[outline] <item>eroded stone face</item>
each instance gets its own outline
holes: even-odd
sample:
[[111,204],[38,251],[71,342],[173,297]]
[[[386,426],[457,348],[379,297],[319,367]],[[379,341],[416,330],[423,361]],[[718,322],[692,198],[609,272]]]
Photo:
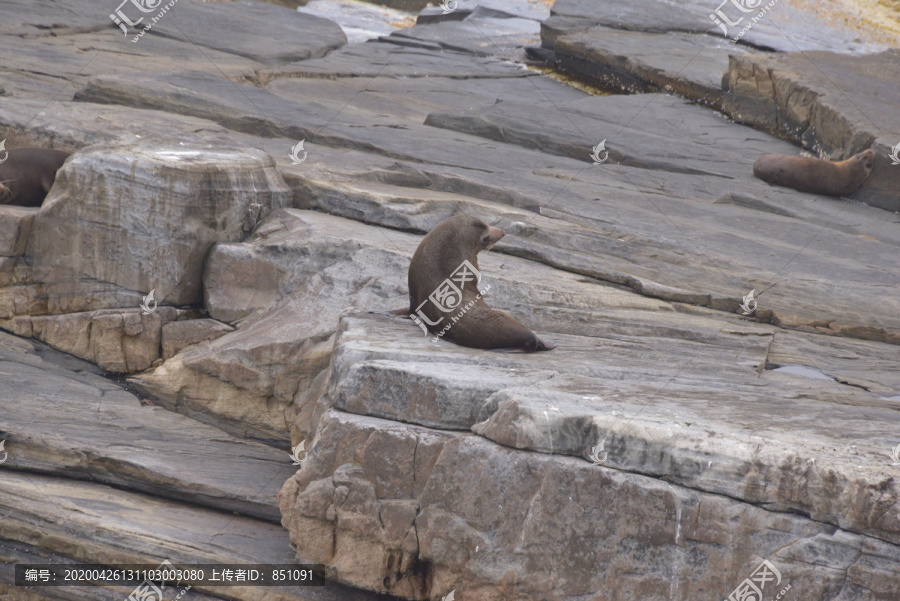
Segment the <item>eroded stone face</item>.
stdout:
[[[900,556],[897,546],[789,514],[772,512],[725,496],[699,492],[642,475],[613,470],[578,459],[549,454],[520,452],[468,434],[443,432],[329,410],[322,418],[317,438],[301,471],[287,482],[279,497],[284,522],[301,557],[327,564],[336,578],[362,586],[418,599],[437,599],[454,589],[461,598],[482,601],[599,598],[618,601],[695,599],[699,591],[707,591],[709,598],[724,598],[767,557],[780,571],[781,583],[822,596],[837,587],[854,591],[847,599],[877,599],[887,590],[884,581],[897,581]],[[816,555],[819,567],[808,560]],[[831,567],[822,573],[822,561]]]
[[[48,302],[50,313],[128,305],[136,294],[154,290],[158,303],[190,306],[201,299],[201,271],[206,254],[214,243],[236,241],[246,235],[265,214],[290,202],[291,194],[266,153],[255,149],[148,141],[92,147],[76,153],[58,173],[57,182],[41,209],[35,216],[24,254],[33,267],[32,283],[56,287]],[[122,296],[92,297],[99,283],[122,291]]]

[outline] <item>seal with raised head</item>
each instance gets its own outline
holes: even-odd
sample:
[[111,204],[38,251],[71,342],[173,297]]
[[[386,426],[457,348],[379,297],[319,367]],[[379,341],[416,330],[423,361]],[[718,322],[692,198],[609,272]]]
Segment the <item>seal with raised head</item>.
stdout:
[[803,192],[831,196],[846,196],[857,190],[870,174],[874,163],[874,152],[869,149],[843,161],[830,161],[814,158],[808,158],[796,156],[771,154],[761,156],[754,164],[753,169],[754,176],[772,185],[787,187]]
[[457,215],[441,222],[424,237],[414,254],[409,269],[408,278],[411,318],[432,333],[462,346],[475,348],[529,352],[549,350],[556,347],[555,343],[542,341],[529,329],[504,313],[489,308],[477,287],[480,275],[477,259],[478,252],[489,249],[504,236],[503,230],[489,226],[477,218],[466,215]]
[[72,153],[53,149],[23,147],[9,150],[6,159],[0,165],[0,205],[4,204],[31,207],[40,207],[54,183],[57,171]]

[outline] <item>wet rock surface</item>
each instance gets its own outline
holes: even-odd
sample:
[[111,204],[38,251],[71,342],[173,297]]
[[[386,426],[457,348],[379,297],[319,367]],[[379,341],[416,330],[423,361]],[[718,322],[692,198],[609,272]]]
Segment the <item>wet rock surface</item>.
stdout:
[[[809,25],[810,16],[783,2],[733,43],[708,15],[716,8],[704,2],[486,2],[425,9],[408,27],[352,44],[373,27],[371,10],[294,11],[271,3],[180,1],[134,43],[109,18],[110,7],[44,0],[4,3],[0,48],[9,59],[0,70],[0,140],[76,151],[41,208],[0,207],[0,385],[0,434],[8,457],[0,466],[0,556],[5,561],[320,563],[333,583],[321,589],[195,588],[181,599],[313,600],[440,599],[452,592],[462,601],[610,599],[614,601],[724,599],[766,559],[780,572],[764,589],[767,599],[788,586],[810,600],[881,601],[900,590],[900,518],[894,450],[900,400],[897,181],[889,156],[896,131],[896,51],[865,56],[850,32]],[[407,267],[423,234],[457,212],[470,214],[507,232],[479,261],[489,303],[560,346],[534,355],[476,351],[433,340],[407,319],[368,312],[408,306]],[[770,186],[752,177],[752,163],[763,153],[798,154],[797,145],[835,159],[873,145],[877,168],[853,200],[825,198]],[[130,590],[14,587],[11,569],[1,569],[0,599],[115,599]],[[566,75],[625,95],[593,95],[525,65],[540,55]],[[303,441],[307,457],[296,467],[287,451]]]

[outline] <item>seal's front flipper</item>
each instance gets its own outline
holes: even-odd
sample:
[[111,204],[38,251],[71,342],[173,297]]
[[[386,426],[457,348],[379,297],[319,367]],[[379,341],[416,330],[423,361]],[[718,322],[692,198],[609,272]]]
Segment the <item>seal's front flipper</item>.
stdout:
[[540,351],[548,351],[557,348],[557,343],[550,341],[546,341],[538,340],[537,348],[533,349],[537,352]]
[[545,351],[551,350],[557,347],[557,343],[549,341],[543,341],[537,338],[536,341],[532,346],[531,342],[524,347],[512,348],[504,348],[488,349],[493,352],[504,353],[527,353]]
[[393,317],[401,316],[406,318],[410,312],[408,308],[401,308],[403,309],[387,310],[370,310],[369,313],[372,314],[376,314],[385,315]]

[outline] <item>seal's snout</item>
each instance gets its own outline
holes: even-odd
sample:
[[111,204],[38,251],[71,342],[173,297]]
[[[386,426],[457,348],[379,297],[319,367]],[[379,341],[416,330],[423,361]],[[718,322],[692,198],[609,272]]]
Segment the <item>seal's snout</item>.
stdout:
[[874,152],[870,149],[862,152],[862,158],[866,169],[871,170],[874,164]]
[[488,226],[487,234],[484,235],[482,241],[483,242],[482,246],[484,250],[488,250],[501,239],[505,235],[503,230],[499,228]]

